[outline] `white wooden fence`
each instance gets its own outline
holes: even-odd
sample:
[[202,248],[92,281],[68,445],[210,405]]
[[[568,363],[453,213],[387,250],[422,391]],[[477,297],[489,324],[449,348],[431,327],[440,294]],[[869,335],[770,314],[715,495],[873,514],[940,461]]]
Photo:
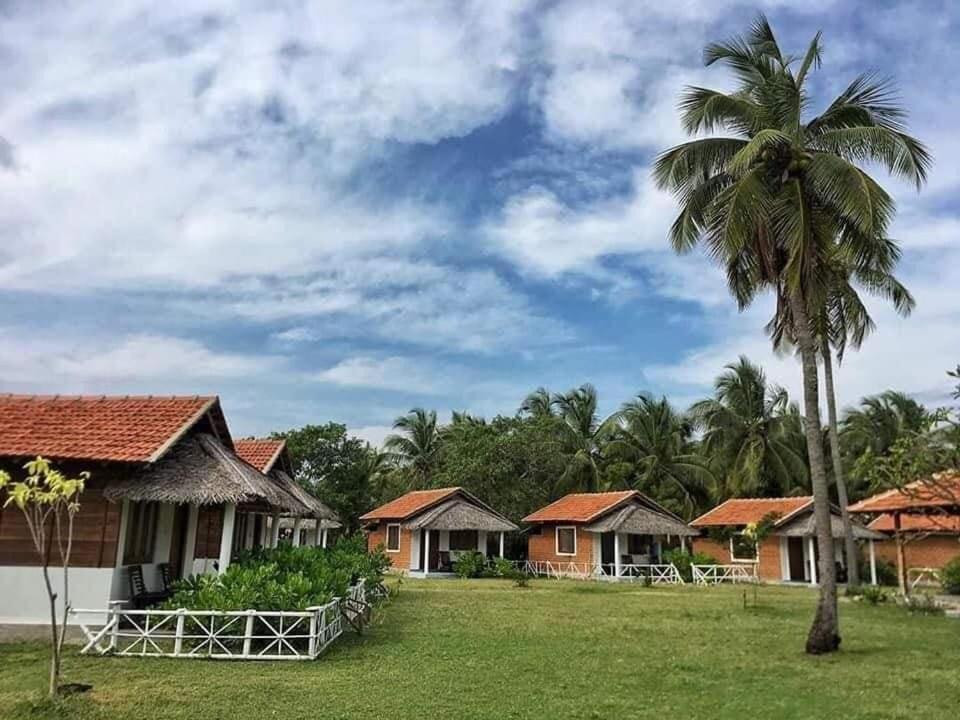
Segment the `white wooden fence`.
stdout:
[[672,564],[624,564],[619,567],[619,575],[614,565],[609,565],[590,563],[539,561],[528,560],[515,563],[519,570],[532,575],[555,578],[567,578],[591,580],[605,580],[623,582],[650,582],[654,584],[683,584],[683,580],[677,568]]
[[[344,631],[344,613],[352,614],[357,611],[344,609],[341,599],[335,598],[327,604],[295,612],[245,610],[241,611],[143,610],[124,609],[122,601],[111,601],[105,624],[98,628],[85,625],[83,618],[103,616],[103,610],[71,609],[87,639],[80,654],[112,654],[125,656],[228,659],[247,660],[313,660],[325,651]],[[365,586],[361,583],[350,588],[348,598],[361,603],[366,603]]]
[[911,589],[915,588],[920,585],[929,586],[936,586],[941,584],[941,573],[939,569],[933,568],[908,568],[908,578]]
[[695,564],[691,566],[692,572],[692,577],[694,584],[704,585],[719,584],[726,582],[737,583],[758,583],[757,569],[755,564],[706,565],[699,565]]

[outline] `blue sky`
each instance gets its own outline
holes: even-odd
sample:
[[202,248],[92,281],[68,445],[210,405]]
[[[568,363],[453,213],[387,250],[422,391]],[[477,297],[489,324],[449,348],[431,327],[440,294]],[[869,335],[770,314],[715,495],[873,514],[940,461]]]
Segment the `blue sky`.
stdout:
[[900,275],[917,296],[918,309],[908,321],[873,303],[879,330],[838,372],[842,403],[887,387],[899,387],[935,404],[947,398],[946,370],[960,360],[960,246],[957,241],[960,143],[955,125],[958,12],[948,3],[686,0],[671,2],[258,2],[186,0],[161,3],[3,2],[0,16],[0,390],[26,393],[219,393],[236,436],[334,419],[376,442],[395,417],[414,406],[479,413],[513,412],[525,394],[541,384],[556,391],[593,381],[608,412],[640,390],[668,394],[681,407],[703,394],[723,365],[746,353],[793,392],[800,386],[796,362],[773,356],[762,332],[770,301],[737,314],[718,272],[701,257],[674,257],[665,239],[676,205],[649,183],[651,157],[683,139],[674,104],[685,83],[728,87],[730,78],[700,64],[703,44],[745,27],[759,9],[768,13],[783,45],[800,53],[818,28],[825,32],[824,65],[811,86],[821,104],[861,71],[874,70],[897,79],[915,133],[930,145],[937,162],[923,193],[883,177],[901,209],[893,232],[905,249]]

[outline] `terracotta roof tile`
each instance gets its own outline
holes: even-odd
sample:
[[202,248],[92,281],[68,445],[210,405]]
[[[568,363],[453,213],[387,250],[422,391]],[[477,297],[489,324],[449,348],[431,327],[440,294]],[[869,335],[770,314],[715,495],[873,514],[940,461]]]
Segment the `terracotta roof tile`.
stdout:
[[39,455],[55,459],[68,459],[143,462],[150,461],[207,409],[217,406],[217,397],[184,396],[29,396],[0,394],[0,456],[15,457],[33,457]]
[[784,518],[812,503],[812,496],[803,497],[771,498],[737,498],[729,499],[694,520],[689,524],[695,527],[718,526],[733,526],[759,522],[765,517],[772,513]]
[[[960,515],[941,515],[937,514],[929,515],[901,514],[901,529],[908,532],[926,532],[956,534],[960,534]],[[892,514],[883,514],[872,521],[868,526],[872,530],[883,532],[894,532],[894,520]]]
[[285,445],[285,441],[281,439],[260,439],[250,438],[233,442],[235,451],[239,457],[262,472],[267,473],[271,470]]
[[635,491],[621,491],[617,492],[589,493],[573,493],[565,496],[525,517],[522,522],[531,523],[556,522],[588,522],[598,517],[631,497],[640,497],[639,493]]
[[401,520],[409,518],[438,503],[450,496],[462,490],[458,487],[415,491],[409,492],[367,513],[358,519],[363,522],[378,520]]
[[934,473],[931,479],[916,481],[907,485],[903,488],[896,488],[874,495],[849,506],[850,512],[887,512],[913,508],[960,507],[960,472]]

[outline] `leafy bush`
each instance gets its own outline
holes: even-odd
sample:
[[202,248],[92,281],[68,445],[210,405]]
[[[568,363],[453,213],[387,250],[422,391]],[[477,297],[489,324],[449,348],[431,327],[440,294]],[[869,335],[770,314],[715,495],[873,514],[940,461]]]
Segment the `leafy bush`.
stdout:
[[945,564],[941,572],[941,582],[946,593],[960,595],[960,556],[957,556]]
[[876,563],[877,578],[878,584],[889,587],[896,587],[898,582],[896,566],[892,563],[881,558],[877,558]]
[[907,596],[904,600],[903,605],[909,613],[923,615],[943,615],[945,610],[932,595],[923,592],[923,594]]
[[868,585],[862,587],[860,593],[865,601],[874,606],[886,602],[888,599],[888,595],[886,590],[878,586]]
[[461,578],[473,578],[480,577],[484,574],[486,567],[486,559],[484,555],[477,551],[461,553],[457,558],[454,564],[454,572]]
[[381,582],[388,560],[382,552],[367,553],[362,537],[341,539],[333,548],[283,546],[245,552],[221,575],[200,575],[178,581],[173,596],[162,606],[171,610],[176,608],[222,610],[302,610],[307,607],[325,604],[335,597],[345,595],[349,586],[362,578],[370,587]]
[[692,565],[706,565],[717,564],[717,560],[708,554],[700,552],[692,553],[678,548],[664,552],[663,559],[665,563],[672,563],[676,568],[685,582],[692,582]]

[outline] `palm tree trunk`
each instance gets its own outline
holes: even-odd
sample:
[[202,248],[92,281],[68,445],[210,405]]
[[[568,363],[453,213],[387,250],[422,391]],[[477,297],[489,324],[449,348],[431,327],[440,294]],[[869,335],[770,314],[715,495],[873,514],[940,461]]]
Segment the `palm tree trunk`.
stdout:
[[819,556],[819,599],[814,619],[807,638],[806,650],[810,655],[836,651],[840,643],[830,501],[825,468],[819,411],[819,392],[816,356],[817,351],[805,305],[805,301],[798,291],[792,291],[789,298],[795,326],[794,330],[801,353],[804,394],[804,428],[807,441]]
[[853,533],[853,527],[848,509],[849,501],[840,452],[836,401],[833,377],[831,352],[828,341],[825,337],[822,341],[822,354],[824,366],[825,390],[827,397],[829,436],[834,474],[843,525],[847,571],[847,585],[850,590],[860,586],[859,555]]

